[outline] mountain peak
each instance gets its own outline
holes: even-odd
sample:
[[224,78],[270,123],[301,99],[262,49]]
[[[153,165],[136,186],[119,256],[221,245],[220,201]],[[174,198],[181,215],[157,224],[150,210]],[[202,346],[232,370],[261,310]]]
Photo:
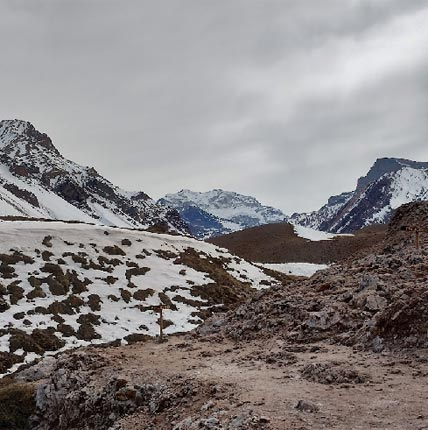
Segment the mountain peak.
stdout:
[[409,167],[417,169],[423,169],[428,168],[428,162],[419,162],[403,158],[387,157],[382,158],[378,158],[372,166],[366,176],[362,177],[358,180],[357,189],[358,190],[364,189],[370,183],[379,179],[384,175],[388,173],[392,173],[400,170],[404,167]]
[[15,119],[0,121],[0,200],[2,204],[0,208],[1,215],[21,216],[38,218],[72,220],[122,227],[155,228],[188,234],[187,225],[181,220],[177,212],[157,205],[148,195],[142,192],[131,193],[117,187],[97,173],[95,169],[82,166],[64,158],[56,148],[47,134],[39,132],[29,121]]
[[246,228],[264,224],[284,221],[286,215],[278,209],[262,205],[256,198],[217,188],[206,192],[199,192],[188,190],[182,190],[175,194],[168,194],[157,202],[177,210],[190,227],[193,235],[198,238],[206,238],[228,233]]
[[321,209],[307,214],[293,214],[292,219],[296,223],[326,231],[348,233],[372,224],[388,222],[394,210],[403,204],[428,199],[428,162],[422,162],[401,158],[378,158],[366,175],[360,178],[354,191],[331,197]]
[[4,120],[0,121],[0,142],[4,143],[8,143],[15,140],[21,136],[25,135],[29,130],[35,130],[34,126],[30,122],[22,120],[15,119],[11,120]]
[[53,144],[51,139],[44,133],[39,132],[34,126],[33,124],[24,120],[14,119],[12,120],[4,120],[0,121],[0,148],[4,149],[9,153],[13,153],[10,155],[15,155],[17,146],[21,146],[24,152],[29,150],[28,144],[33,149],[49,150],[59,156],[59,152]]
[[27,129],[29,128],[33,128],[34,130],[34,126],[29,122],[24,120],[16,119],[12,119],[10,120],[0,120],[0,129],[7,129],[15,131],[17,133],[21,133]]

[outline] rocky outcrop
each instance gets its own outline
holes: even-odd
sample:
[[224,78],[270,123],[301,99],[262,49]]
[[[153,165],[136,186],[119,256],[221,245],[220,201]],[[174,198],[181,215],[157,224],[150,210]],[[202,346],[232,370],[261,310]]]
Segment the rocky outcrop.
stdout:
[[414,233],[402,229],[407,225],[416,225],[423,227],[428,225],[428,202],[407,204],[398,209],[391,221],[387,237],[384,242],[364,256],[353,258],[318,273],[308,280],[283,287],[274,287],[260,293],[248,303],[229,313],[221,328],[209,321],[199,329],[206,333],[222,334],[237,340],[252,339],[262,336],[280,336],[294,342],[309,342],[328,339],[346,345],[361,345],[378,351],[386,347],[428,347],[428,234],[421,236],[421,248],[416,250]]
[[269,430],[269,419],[259,416],[251,410],[243,410],[238,414],[232,414],[218,407],[216,399],[229,399],[229,404],[235,400],[232,388],[218,383],[203,382],[191,377],[185,378],[181,375],[166,375],[145,371],[135,380],[127,372],[114,372],[112,365],[103,355],[94,350],[83,350],[66,354],[55,359],[46,359],[40,363],[20,372],[15,378],[15,388],[24,380],[35,389],[35,407],[29,421],[33,430],[118,430],[122,429],[121,419],[134,414],[138,418],[139,428],[158,429],[191,430],[204,429],[219,430],[224,428],[234,430]]

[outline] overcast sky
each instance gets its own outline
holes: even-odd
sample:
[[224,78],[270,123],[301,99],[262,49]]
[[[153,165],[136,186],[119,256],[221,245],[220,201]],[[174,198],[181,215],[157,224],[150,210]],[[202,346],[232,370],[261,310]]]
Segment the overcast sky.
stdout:
[[18,118],[30,121],[40,130],[49,134],[58,148],[67,158],[95,168],[114,183],[128,190],[143,190],[155,198],[186,188],[199,191],[221,188],[255,196],[264,203],[279,207],[288,213],[318,209],[330,195],[354,189],[357,178],[367,171],[377,157],[396,156],[428,162],[428,0],[35,0],[0,0],[0,119]]

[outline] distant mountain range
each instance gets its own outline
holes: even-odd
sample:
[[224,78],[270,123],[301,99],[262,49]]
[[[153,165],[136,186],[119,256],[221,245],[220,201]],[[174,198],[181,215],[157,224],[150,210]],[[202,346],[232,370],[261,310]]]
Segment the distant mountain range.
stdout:
[[91,168],[82,166],[64,158],[47,135],[38,131],[30,122],[18,120],[0,121],[0,216],[19,216],[50,219],[71,220],[122,227],[153,229],[188,234],[200,239],[206,239],[261,225],[286,222],[332,233],[350,233],[369,225],[388,222],[394,209],[407,202],[428,200],[428,163],[398,158],[381,158],[377,160],[367,174],[359,179],[355,190],[331,197],[323,207],[310,213],[298,213],[288,216],[278,209],[262,205],[256,198],[218,189],[205,192],[183,190],[175,194],[169,194],[155,203],[145,192],[127,192],[114,185]]
[[168,194],[156,203],[176,209],[179,213],[184,221],[189,225],[191,233],[196,237],[202,239],[217,236],[252,227],[272,223],[276,223],[281,222],[287,219],[286,215],[280,210],[275,208],[263,205],[253,197],[219,189],[215,189],[207,192],[196,192],[188,190],[182,190],[175,194]]
[[367,174],[359,179],[355,190],[331,197],[323,207],[310,213],[298,213],[288,216],[278,209],[264,206],[254,198],[218,189],[202,193],[185,190],[175,194],[169,194],[157,202],[176,209],[189,226],[193,236],[204,239],[219,236],[241,230],[271,223],[288,222],[323,231],[335,233],[350,233],[370,225],[388,223],[393,211],[405,202],[428,200],[428,163],[396,158],[382,158],[377,160]]
[[419,162],[398,158],[381,158],[376,161],[365,177],[360,178],[354,191],[331,197],[325,205],[317,211],[301,214],[295,213],[289,218],[291,222],[324,231],[343,233],[356,231],[366,226],[378,223],[387,223],[390,219],[394,210],[405,203],[428,200],[428,162]]
[[46,134],[37,131],[31,123],[19,120],[0,121],[0,216],[19,216],[50,219],[71,220],[122,227],[143,228],[161,228],[162,230],[188,233],[188,228],[175,210],[158,205],[144,192],[127,192],[117,187],[97,173],[95,169],[81,166],[63,157]]

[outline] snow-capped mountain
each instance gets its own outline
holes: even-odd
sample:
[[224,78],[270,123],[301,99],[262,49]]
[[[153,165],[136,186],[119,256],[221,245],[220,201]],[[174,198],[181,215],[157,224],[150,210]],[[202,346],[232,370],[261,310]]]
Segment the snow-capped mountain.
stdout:
[[115,186],[97,173],[95,169],[79,165],[64,158],[55,147],[47,135],[36,130],[31,123],[19,120],[0,120],[0,216],[10,215],[50,219],[73,220],[114,226],[146,228],[156,225],[162,226],[164,229],[188,233],[187,227],[176,211],[158,205],[143,192],[127,192]]
[[227,310],[248,299],[254,290],[277,284],[276,280],[254,265],[230,254],[217,246],[179,235],[156,234],[138,230],[56,221],[0,221],[0,257],[2,281],[0,285],[0,375],[23,362],[27,362],[51,352],[87,345],[121,340],[125,343],[159,334],[159,315],[155,308],[162,304],[169,307],[164,312],[164,326],[166,334],[191,330],[214,312]]
[[396,158],[381,158],[376,161],[366,176],[359,179],[355,191],[344,193],[338,196],[331,197],[326,204],[320,210],[305,214],[295,214],[291,215],[291,221],[306,226],[320,230],[334,232],[351,232],[372,224],[388,222],[394,209],[408,202],[428,200],[428,163]]
[[234,192],[226,191],[219,189],[215,189],[207,192],[196,192],[188,190],[182,190],[175,194],[168,194],[157,203],[176,209],[180,214],[183,219],[189,226],[192,234],[198,238],[204,239],[229,233],[247,228],[265,224],[281,222],[287,219],[286,215],[281,211],[272,207],[262,205],[258,200],[253,197],[242,195]]

